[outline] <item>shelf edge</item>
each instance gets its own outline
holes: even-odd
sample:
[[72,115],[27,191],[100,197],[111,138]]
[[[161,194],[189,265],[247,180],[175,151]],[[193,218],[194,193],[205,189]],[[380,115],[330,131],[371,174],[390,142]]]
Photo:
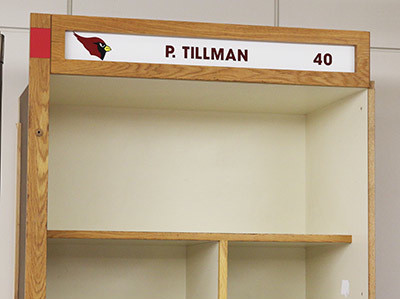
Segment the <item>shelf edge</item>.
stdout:
[[305,243],[352,243],[352,235],[298,234],[276,234],[234,233],[206,233],[172,232],[144,232],[122,231],[87,231],[65,230],[48,230],[47,235],[47,239],[103,239],[126,240],[152,240],[201,241],[221,241],[244,242],[279,242],[296,243],[300,242]]

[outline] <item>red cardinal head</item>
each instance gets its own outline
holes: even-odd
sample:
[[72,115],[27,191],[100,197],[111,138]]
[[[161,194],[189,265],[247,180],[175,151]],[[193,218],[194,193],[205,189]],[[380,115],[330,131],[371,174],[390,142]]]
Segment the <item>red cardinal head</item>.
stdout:
[[111,48],[101,39],[97,37],[91,37],[89,38],[83,37],[79,35],[74,32],[74,36],[78,39],[89,52],[90,54],[98,57],[102,60],[104,59],[106,52],[112,51],[111,50]]

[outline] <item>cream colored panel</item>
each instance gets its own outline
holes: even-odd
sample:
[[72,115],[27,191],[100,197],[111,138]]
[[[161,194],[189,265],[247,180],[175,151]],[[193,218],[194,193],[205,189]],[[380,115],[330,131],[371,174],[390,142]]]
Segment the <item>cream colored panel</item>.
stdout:
[[306,125],[307,146],[306,151],[307,181],[306,188],[307,210],[306,216],[307,222],[307,233],[346,234],[360,235],[365,238],[367,226],[368,187],[367,182],[367,91],[354,96],[350,97],[307,116]]
[[138,245],[129,241],[107,241],[97,242],[85,241],[57,240],[49,242],[48,250],[47,275],[47,299],[74,299],[78,298],[97,299],[115,299],[138,298],[167,299],[185,299],[186,294],[186,246],[176,246]]
[[228,268],[228,299],[237,299],[302,299],[306,298],[305,280],[306,276],[305,263],[305,248],[286,248],[254,247],[233,247],[229,246]]
[[307,299],[317,299],[324,298],[328,299],[345,298],[344,296],[341,296],[341,285],[343,280],[348,280],[350,285],[350,295],[346,298],[351,299],[356,299],[368,298],[368,256],[366,239],[358,236],[353,236],[354,242],[350,245],[334,245],[315,247],[310,247],[306,249],[306,254],[307,294]]
[[205,243],[203,244],[187,246],[186,283],[187,283],[186,290],[186,299],[218,299],[218,243]]
[[334,104],[307,117],[307,207],[307,233],[344,233],[353,235],[353,243],[346,246],[324,246],[307,248],[307,299],[335,299],[340,297],[341,286],[342,280],[350,280],[350,298],[368,298],[368,232],[367,157],[367,91]]
[[182,112],[75,106],[55,105],[50,107],[49,212],[48,229],[168,231],[235,232],[265,232],[302,233],[305,229],[305,116],[299,116],[204,112]]
[[274,25],[274,0],[258,0],[236,1],[223,0],[216,1],[210,0],[196,1],[174,0],[165,1],[149,0],[145,1],[131,0],[119,0],[118,2],[106,1],[101,2],[90,0],[74,0],[73,5],[73,14],[82,15],[92,15],[97,16],[138,18],[168,20],[192,21],[226,23],[234,23],[254,25]]
[[157,109],[220,111],[245,112],[259,112],[301,114],[308,113],[325,106],[335,101],[356,93],[362,90],[358,88],[298,86],[229,82],[219,82],[151,79],[121,78],[78,76],[51,75],[51,102],[55,104],[84,105],[126,107]]
[[288,27],[297,27],[350,30],[362,30],[371,32],[371,40],[372,46],[381,47],[400,47],[400,40],[398,37],[398,33],[400,26],[400,20],[398,16],[400,9],[400,2],[396,0],[334,0],[298,0],[294,1],[288,0],[280,0],[280,25]]

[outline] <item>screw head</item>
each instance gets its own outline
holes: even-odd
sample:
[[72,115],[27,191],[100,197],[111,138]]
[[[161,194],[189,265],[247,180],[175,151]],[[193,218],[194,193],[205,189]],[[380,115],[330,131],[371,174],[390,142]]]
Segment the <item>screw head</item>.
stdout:
[[43,136],[43,130],[41,129],[37,129],[36,128],[35,135],[39,137]]

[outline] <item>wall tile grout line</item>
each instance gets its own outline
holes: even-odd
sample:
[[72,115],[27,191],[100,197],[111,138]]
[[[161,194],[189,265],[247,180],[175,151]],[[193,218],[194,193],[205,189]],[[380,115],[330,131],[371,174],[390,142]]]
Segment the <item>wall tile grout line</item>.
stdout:
[[279,27],[279,0],[274,0],[274,26]]
[[73,0],[67,0],[67,13],[68,15],[72,15],[73,13]]
[[9,29],[14,30],[28,30],[31,28],[27,27],[21,27],[5,26],[1,26],[0,24],[0,30],[11,30]]
[[371,50],[389,50],[396,51],[400,51],[400,48],[392,47],[370,47]]

